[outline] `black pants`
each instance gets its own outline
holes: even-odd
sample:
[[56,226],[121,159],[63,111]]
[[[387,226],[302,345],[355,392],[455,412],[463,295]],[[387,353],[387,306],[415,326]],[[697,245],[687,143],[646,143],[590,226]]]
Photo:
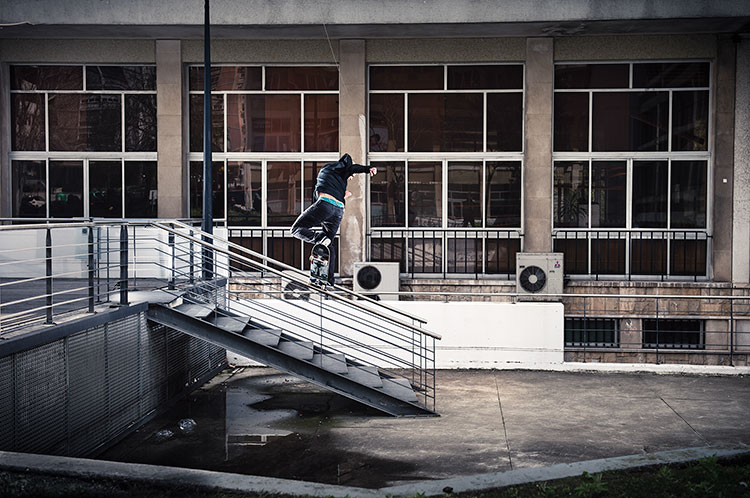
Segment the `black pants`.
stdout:
[[[318,200],[303,212],[294,223],[291,230],[293,236],[306,242],[315,244],[320,242],[326,237],[333,241],[339,228],[344,212],[344,208],[332,204],[319,198]],[[329,270],[329,275],[328,279],[330,284],[334,284],[334,273],[336,258],[335,250],[332,242],[329,246],[330,253]],[[322,231],[318,231],[312,230],[312,227],[321,226]]]

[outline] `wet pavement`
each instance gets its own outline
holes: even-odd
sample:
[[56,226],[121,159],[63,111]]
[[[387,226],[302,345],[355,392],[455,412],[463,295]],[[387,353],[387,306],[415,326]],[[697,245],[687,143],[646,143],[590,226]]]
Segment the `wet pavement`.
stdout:
[[[438,418],[391,418],[300,380],[268,368],[239,368],[228,370],[99,457],[106,460],[175,466],[372,488],[421,481],[668,450],[722,444],[750,444],[750,377],[471,370],[438,371]],[[188,418],[195,420],[196,427],[190,434],[180,430],[179,421]],[[167,428],[175,435],[163,439],[156,435]]]

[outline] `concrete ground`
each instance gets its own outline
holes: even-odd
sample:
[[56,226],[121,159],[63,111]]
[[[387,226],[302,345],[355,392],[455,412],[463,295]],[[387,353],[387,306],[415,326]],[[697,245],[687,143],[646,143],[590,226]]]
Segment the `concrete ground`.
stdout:
[[[176,466],[371,488],[477,474],[506,471],[692,447],[750,445],[750,378],[746,376],[723,376],[582,373],[527,371],[438,371],[438,417],[402,419],[383,416],[346,399],[269,368],[239,368],[220,375],[162,417],[157,418],[100,457],[107,460]],[[181,435],[177,421],[188,416],[198,422],[194,432]],[[156,434],[170,428],[176,435],[166,439]]]

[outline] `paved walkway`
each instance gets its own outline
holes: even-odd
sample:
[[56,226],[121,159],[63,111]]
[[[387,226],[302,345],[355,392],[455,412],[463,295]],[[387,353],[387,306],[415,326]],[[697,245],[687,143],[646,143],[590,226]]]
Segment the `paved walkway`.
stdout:
[[[372,488],[477,474],[483,474],[696,447],[750,445],[750,376],[655,375],[522,371],[438,371],[438,410],[442,417],[402,419],[381,416],[343,398],[268,368],[246,368],[224,373],[206,385],[185,403],[150,423],[104,455],[104,459],[186,467]],[[183,416],[192,416],[198,424],[197,435],[156,442],[154,433],[173,426]],[[265,434],[267,445],[251,444]]]

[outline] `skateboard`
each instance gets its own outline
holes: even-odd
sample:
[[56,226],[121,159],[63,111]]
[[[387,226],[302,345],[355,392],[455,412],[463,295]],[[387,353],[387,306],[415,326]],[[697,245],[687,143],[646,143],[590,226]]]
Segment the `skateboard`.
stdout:
[[316,244],[312,249],[310,259],[310,281],[312,285],[324,287],[328,284],[330,253],[329,248],[321,244]]

